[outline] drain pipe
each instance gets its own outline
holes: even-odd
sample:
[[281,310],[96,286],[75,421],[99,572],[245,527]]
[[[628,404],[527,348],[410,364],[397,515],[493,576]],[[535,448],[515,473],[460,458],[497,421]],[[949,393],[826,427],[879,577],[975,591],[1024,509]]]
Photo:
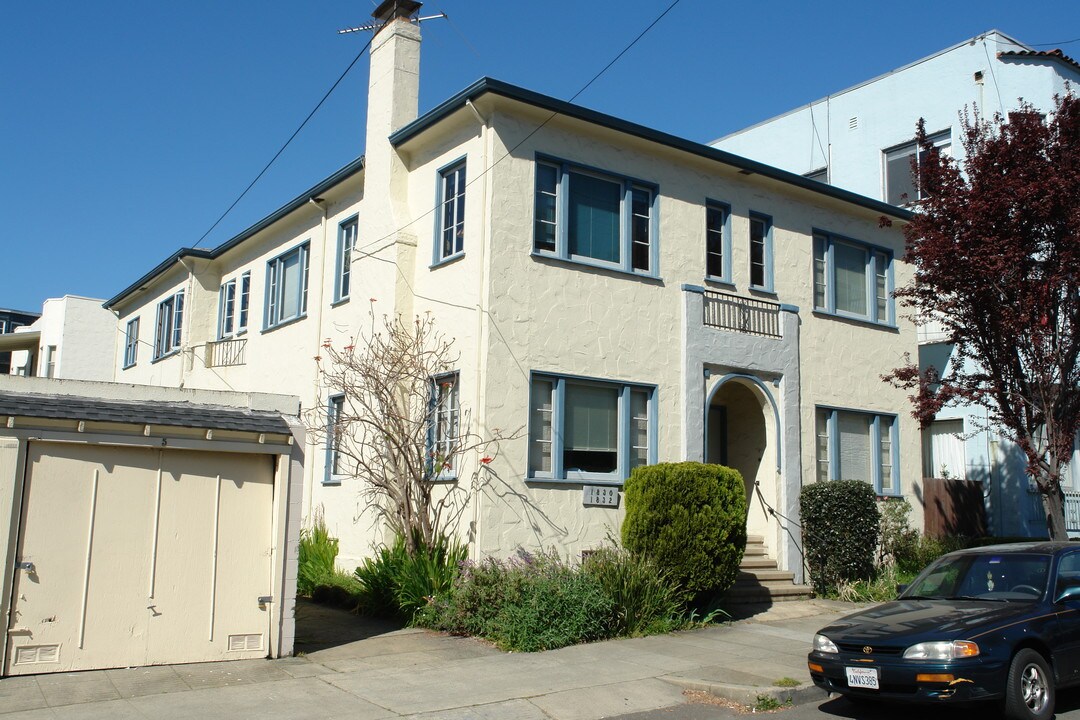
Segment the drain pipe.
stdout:
[[[308,311],[312,316],[314,331],[313,355],[318,355],[322,340],[325,336],[323,327],[324,311],[323,301],[325,282],[325,272],[327,257],[327,238],[328,208],[324,199],[320,197],[308,197],[308,204],[321,213],[320,226],[320,246],[318,256],[320,260],[318,265],[319,279],[314,285],[317,289],[317,297],[309,297]],[[304,474],[304,501],[307,507],[302,507],[302,517],[305,521],[311,517],[313,498],[312,498],[317,462],[306,462]],[[320,381],[317,373],[313,381],[312,394],[312,410],[320,405]],[[309,434],[308,447],[310,457],[318,457],[315,438]],[[314,253],[309,251],[308,263],[309,291],[312,285],[310,282]],[[301,407],[301,419],[303,416]]]

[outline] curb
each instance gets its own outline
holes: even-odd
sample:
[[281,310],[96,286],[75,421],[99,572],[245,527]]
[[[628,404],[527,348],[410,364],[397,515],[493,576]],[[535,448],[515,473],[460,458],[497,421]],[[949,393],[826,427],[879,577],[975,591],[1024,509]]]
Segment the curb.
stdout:
[[687,689],[708,693],[717,697],[752,707],[764,696],[772,698],[780,703],[793,706],[807,704],[828,698],[828,693],[812,684],[789,688],[785,687],[739,685],[666,676],[659,679]]

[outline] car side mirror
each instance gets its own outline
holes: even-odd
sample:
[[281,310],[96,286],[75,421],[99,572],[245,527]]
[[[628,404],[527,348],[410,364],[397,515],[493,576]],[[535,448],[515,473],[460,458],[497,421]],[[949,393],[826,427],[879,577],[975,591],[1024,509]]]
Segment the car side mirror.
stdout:
[[1072,586],[1065,589],[1059,593],[1054,602],[1058,603],[1073,599],[1080,598],[1080,586]]

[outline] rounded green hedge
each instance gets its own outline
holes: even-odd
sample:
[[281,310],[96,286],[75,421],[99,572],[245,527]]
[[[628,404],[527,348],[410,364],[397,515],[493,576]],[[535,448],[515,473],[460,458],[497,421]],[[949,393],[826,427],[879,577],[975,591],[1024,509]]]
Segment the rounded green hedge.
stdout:
[[726,467],[693,462],[683,462],[637,467],[624,485],[626,513],[621,532],[623,545],[628,550],[651,558],[691,597],[723,592],[734,583],[746,544],[746,499],[743,479],[738,471]]
[[880,533],[880,517],[874,489],[870,484],[857,480],[834,480],[814,483],[803,488],[800,497],[800,509],[803,531],[804,552],[815,591],[822,594],[836,587],[838,582],[873,578],[875,571],[874,557]]

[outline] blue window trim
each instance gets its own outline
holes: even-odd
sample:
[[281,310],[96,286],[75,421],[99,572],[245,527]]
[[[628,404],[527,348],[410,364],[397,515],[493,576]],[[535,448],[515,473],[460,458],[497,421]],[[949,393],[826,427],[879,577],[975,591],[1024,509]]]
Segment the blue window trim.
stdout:
[[344,275],[346,270],[345,245],[347,225],[356,225],[356,230],[353,235],[354,246],[358,233],[358,214],[354,214],[338,224],[338,232],[335,261],[334,289],[333,304],[336,305],[349,301],[352,283],[351,268],[351,262],[349,268],[350,292],[343,292]]
[[121,369],[126,369],[137,365],[138,356],[140,321],[140,317],[135,317],[127,322],[125,329],[125,340],[124,363]]
[[[307,317],[307,298],[309,282],[310,250],[310,240],[305,241],[274,257],[267,261],[266,280],[264,288],[264,301],[263,324],[262,332],[267,332],[294,323]],[[288,318],[272,321],[271,314],[271,300],[270,295],[273,283],[271,281],[275,264],[294,253],[299,253],[301,286],[300,291],[300,306],[298,314]],[[279,298],[274,304],[276,312],[280,315]],[[278,292],[278,287],[273,287],[274,292]]]
[[[829,480],[843,479],[836,476],[840,465],[840,449],[838,440],[838,413],[843,412],[871,417],[870,432],[870,441],[872,457],[871,471],[875,493],[881,497],[901,496],[900,479],[899,435],[899,416],[893,413],[824,405],[816,405],[815,414],[823,411],[829,413],[826,420],[828,439]],[[881,418],[891,418],[890,443],[890,456],[893,488],[887,491],[882,489],[882,477],[880,459],[881,427]]]
[[[465,255],[465,242],[462,243],[462,250],[448,255],[441,255],[444,215],[443,210],[445,178],[463,166],[466,170],[465,174],[466,188],[468,180],[467,155],[463,155],[437,169],[436,174],[435,211],[431,269],[439,267]],[[465,211],[468,212],[468,202],[466,197]],[[465,192],[465,187],[461,187],[461,192]]]
[[[751,239],[750,229],[754,220],[764,223],[765,228],[763,240],[763,266],[764,284],[755,284],[750,280],[749,289],[760,292],[774,293],[774,228],[772,216],[760,212],[750,211],[748,217],[748,251],[750,247]],[[748,258],[750,262],[749,268],[751,279],[753,275],[752,266],[752,252],[748,252]]]
[[[540,250],[536,248],[535,227],[536,169],[533,173],[533,240],[531,254],[536,257],[553,258],[577,264],[609,270],[646,278],[659,278],[659,184],[541,153],[536,153],[534,165],[546,164],[557,168],[556,251]],[[570,254],[566,210],[569,200],[569,172],[580,171],[623,186],[620,207],[620,261],[616,263]],[[632,206],[632,191],[636,188],[647,190],[651,194],[649,226],[649,271],[633,269]]]
[[[527,438],[526,469],[530,466],[531,459],[533,430],[531,397],[533,384],[538,381],[552,382],[552,425],[551,434],[552,470],[550,474],[538,475],[529,474],[524,480],[530,484],[597,485],[622,486],[629,475],[631,430],[630,423],[631,391],[647,391],[648,426],[649,440],[647,464],[657,464],[658,390],[655,384],[622,381],[577,375],[539,371],[531,371],[529,381],[529,398]],[[562,452],[565,398],[566,382],[611,387],[620,389],[618,408],[618,448],[617,469],[615,473],[594,473],[578,472],[569,477],[563,466]]]
[[[732,277],[732,246],[731,223],[731,208],[730,204],[707,198],[705,203],[706,215],[706,224],[705,231],[706,235],[705,250],[706,254],[705,275],[705,280],[709,282],[727,285],[735,287]],[[722,254],[722,274],[718,276],[708,273],[708,209],[720,210],[723,214],[721,250]]]
[[[817,314],[850,320],[874,326],[897,330],[895,302],[893,295],[895,288],[895,259],[893,251],[889,248],[873,244],[814,227],[812,231],[811,278],[811,285],[813,285],[813,263],[816,259],[818,240],[824,241],[825,273],[825,307],[818,307],[812,293],[813,312]],[[867,255],[866,272],[867,316],[839,310],[836,308],[835,257],[834,247],[837,242],[863,249]],[[884,255],[886,264],[886,316],[883,321],[875,318],[877,304],[876,297],[876,282],[878,255]]]
[[238,336],[247,332],[248,328],[250,309],[251,271],[247,270],[240,274],[237,295],[236,328],[236,335]]
[[322,485],[340,485],[344,476],[333,474],[334,446],[335,425],[338,421],[335,405],[336,401],[344,399],[344,394],[337,394],[328,397],[326,406],[327,416],[327,423],[324,476],[322,481]]
[[458,478],[456,469],[442,470],[437,474],[433,476],[431,463],[434,458],[434,451],[438,409],[437,405],[440,382],[451,378],[458,395],[458,433],[457,438],[461,437],[460,373],[461,372],[454,370],[431,376],[431,390],[428,402],[428,422],[426,442],[426,449],[428,460],[427,473],[431,482],[455,482]]
[[[159,301],[155,314],[154,349],[152,363],[179,353],[181,348],[182,330],[184,325],[183,321],[186,307],[185,298],[185,289],[182,288],[171,295]],[[167,304],[169,314],[166,324],[166,333],[162,335],[162,310]],[[165,343],[160,342],[164,337]]]
[[[217,339],[222,340],[237,334],[238,317],[237,313],[238,303],[237,279],[233,278],[222,283],[219,288],[219,293]],[[225,332],[226,305],[231,305],[233,329],[229,332]],[[230,302],[228,298],[228,288],[232,287],[233,295]]]

